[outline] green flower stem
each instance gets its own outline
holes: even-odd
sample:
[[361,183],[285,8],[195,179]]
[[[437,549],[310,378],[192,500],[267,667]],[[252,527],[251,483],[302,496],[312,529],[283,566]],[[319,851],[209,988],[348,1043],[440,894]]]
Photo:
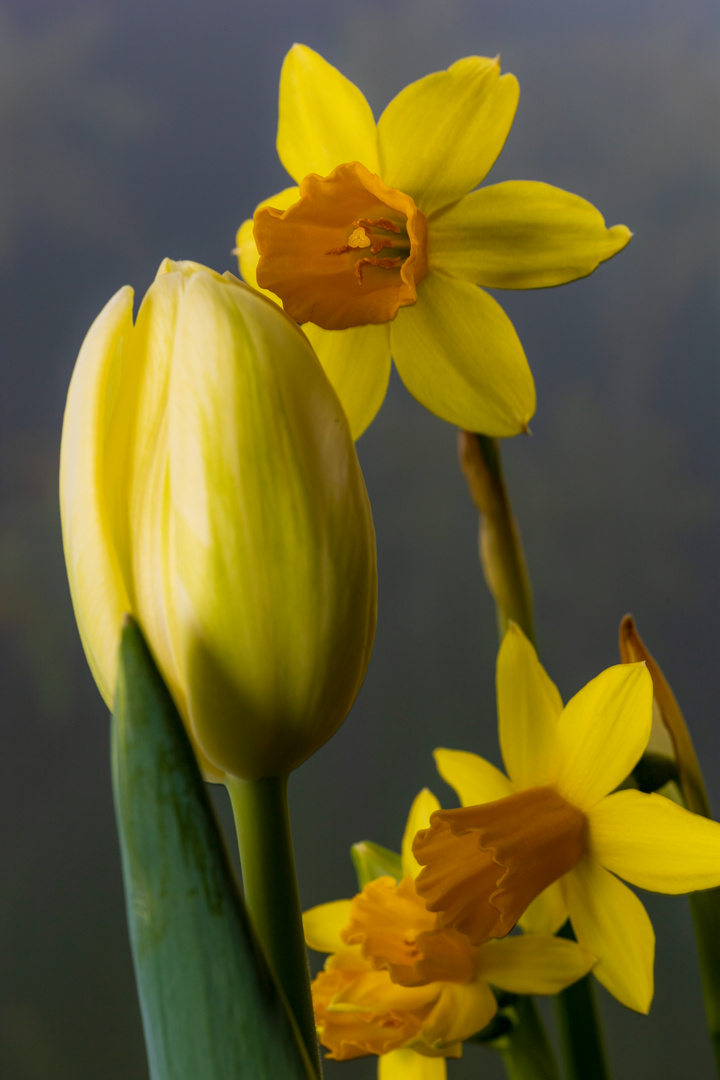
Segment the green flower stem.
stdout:
[[720,888],[690,893],[689,902],[694,925],[708,1027],[712,1041],[718,1072],[720,1076]]
[[[594,988],[589,974],[558,994],[556,1000],[561,1039],[569,1080],[608,1080],[609,1076],[601,1033]],[[571,925],[568,921],[557,935],[572,940],[576,940]]]
[[229,778],[226,782],[232,805],[239,846],[246,906],[268,961],[286,997],[317,1073],[321,1075],[320,1057],[313,1012],[308,965],[295,867],[288,807],[288,776],[279,776],[250,781]]
[[459,443],[460,463],[473,501],[480,515],[480,557],[485,579],[496,604],[499,635],[503,639],[509,620],[516,622],[531,642],[535,643],[532,592],[519,531],[504,479],[498,439],[461,431]]
[[523,996],[518,998],[515,1010],[517,1017],[517,1024],[508,1034],[498,1041],[497,1048],[501,1054],[509,1080],[559,1080],[559,1075],[552,1050],[535,1003],[531,997]]

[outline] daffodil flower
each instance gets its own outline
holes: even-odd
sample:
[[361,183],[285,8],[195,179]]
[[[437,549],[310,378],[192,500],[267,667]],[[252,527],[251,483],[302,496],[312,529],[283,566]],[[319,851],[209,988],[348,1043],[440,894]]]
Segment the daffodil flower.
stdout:
[[618,1000],[639,1012],[648,1012],[653,994],[654,931],[641,901],[619,878],[644,889],[675,894],[720,885],[720,825],[683,809],[667,798],[634,790],[614,791],[630,773],[647,745],[651,729],[653,685],[643,662],[610,667],[589,683],[563,707],[560,696],[522,632],[512,623],[498,652],[497,681],[500,744],[509,777],[475,754],[441,749],[435,755],[440,774],[456,791],[464,808],[433,813],[429,828],[417,834],[413,850],[423,868],[416,885],[429,910],[440,914],[440,924],[464,932],[475,945],[504,935],[519,921],[528,930],[552,934],[570,917],[577,940],[599,958],[593,973]]
[[434,795],[425,789],[417,796],[411,808],[402,845],[402,880],[387,876],[369,882],[355,898],[317,906],[303,915],[308,946],[331,955],[312,986],[315,1014],[321,1041],[330,1051],[330,1057],[343,1060],[370,1054],[379,1055],[380,1080],[445,1080],[444,1058],[461,1056],[462,1041],[486,1026],[498,1008],[489,984],[514,993],[555,993],[584,975],[595,961],[591,953],[575,943],[545,935],[522,935],[474,947],[463,933],[438,925],[438,918],[429,912],[415,889],[414,879],[420,868],[412,853],[413,838],[440,806]]
[[392,357],[407,388],[427,408],[449,422],[493,436],[511,436],[525,429],[536,405],[533,380],[518,336],[503,309],[482,287],[520,289],[555,286],[587,275],[626,245],[631,234],[624,225],[607,229],[600,213],[584,199],[543,183],[510,181],[475,190],[491,169],[508,136],[520,92],[514,75],[500,75],[499,60],[471,56],[405,87],[387,106],[377,124],[361,91],[313,50],[295,44],[284,60],[281,77],[277,146],[280,159],[297,184],[264,201],[238,231],[237,250],[244,280],[267,291],[303,326],[345,408],[355,439],[369,426],[385,398]]

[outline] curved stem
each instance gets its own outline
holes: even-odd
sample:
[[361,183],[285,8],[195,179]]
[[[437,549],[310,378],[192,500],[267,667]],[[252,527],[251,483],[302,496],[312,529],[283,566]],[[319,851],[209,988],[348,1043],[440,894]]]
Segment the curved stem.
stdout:
[[295,868],[287,798],[288,776],[279,776],[250,781],[227,779],[226,784],[232,805],[240,853],[244,892],[247,909],[268,961],[285,995],[318,1076],[321,1070],[310,988],[309,972]]
[[496,604],[499,636],[503,639],[509,620],[517,623],[531,642],[535,643],[532,592],[519,530],[505,484],[498,440],[482,435],[461,431],[459,439],[460,463],[473,501],[480,515],[480,529],[479,542],[481,563],[486,582]]

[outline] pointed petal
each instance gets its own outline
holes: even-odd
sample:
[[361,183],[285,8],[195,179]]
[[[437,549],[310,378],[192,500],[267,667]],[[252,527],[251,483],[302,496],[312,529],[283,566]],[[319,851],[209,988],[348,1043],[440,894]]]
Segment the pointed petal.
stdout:
[[429,1044],[439,1049],[464,1040],[482,1029],[490,1021],[497,1011],[497,1002],[488,985],[481,978],[468,983],[462,984],[444,983],[437,1002],[423,1024],[422,1037]]
[[[245,282],[262,293],[282,307],[282,300],[269,290],[260,288],[257,283],[256,273],[259,256],[253,233],[253,218],[244,221],[239,228],[236,237],[236,247],[233,252],[238,256],[239,271]],[[255,209],[267,206],[284,211],[299,200],[299,190],[297,186],[292,186],[261,202]]]
[[[126,574],[114,542],[114,520],[123,515],[112,500],[125,489],[107,486],[104,473],[108,435],[117,409],[119,370],[123,370],[133,326],[133,290],[125,286],[111,299],[94,322],[83,343],[70,384],[63,424],[60,469],[60,501],[66,566],[76,618],[89,665],[106,704],[111,708],[114,695],[118,648],[123,615],[131,610]],[[113,457],[119,467],[126,465],[127,453],[122,450],[122,431],[117,429]]]
[[603,217],[593,205],[580,197],[544,183],[525,181],[508,181],[471,193],[432,219],[431,266],[448,274],[486,287],[524,289],[554,286],[586,276],[627,245],[632,235],[623,224],[607,229]]
[[574,942],[561,938],[543,935],[521,935],[490,941],[481,947],[478,960],[478,975],[494,986],[512,993],[525,994],[555,994],[585,975],[594,966],[595,958],[591,952]]
[[513,793],[514,789],[511,783],[496,767],[477,755],[463,751],[455,751],[441,748],[434,751],[436,766],[441,776],[455,791],[463,807],[467,807],[495,801]]
[[655,936],[650,920],[641,902],[630,889],[593,859],[587,856],[561,881],[574,931],[579,942],[598,958],[594,973],[607,990],[626,1006],[642,1013],[648,1013],[653,995],[653,971]]
[[491,296],[475,286],[431,271],[419,286],[417,305],[401,309],[391,327],[391,347],[398,370],[409,391],[428,409],[445,420],[465,429],[495,436],[510,436],[525,430],[535,408],[535,391],[532,376],[520,342],[509,318]]
[[337,331],[327,330],[307,322],[303,328],[340,400],[348,418],[353,437],[356,441],[376,416],[385,398],[389,381],[391,365],[390,334],[388,325],[365,325]]
[[306,943],[308,947],[320,952],[332,953],[347,948],[340,936],[340,932],[350,919],[351,900],[339,900],[314,907],[303,913],[303,926]]
[[479,184],[493,165],[504,144],[513,121],[519,94],[518,81],[511,75],[501,76],[498,60],[472,56],[457,61],[446,71],[433,73],[406,87],[389,103],[378,121],[378,134],[381,174],[385,182],[411,195],[426,215],[455,201]]
[[500,648],[497,663],[497,694],[500,744],[504,762],[510,779],[521,788],[551,782],[554,767],[556,727],[563,707],[559,692],[538,660],[535,650],[516,623],[510,623]]
[[590,849],[594,857],[609,870],[638,887],[658,892],[675,894],[720,886],[720,824],[690,812],[669,799],[657,794],[647,794],[634,790],[625,790],[609,796],[592,808],[588,815],[590,830]]
[[281,70],[277,146],[280,160],[288,172],[298,183],[310,172],[325,176],[341,163],[359,161],[374,173],[379,173],[376,126],[370,107],[360,90],[322,57],[307,46],[296,44],[287,53]]
[[652,679],[643,663],[614,666],[607,669],[589,683],[570,700],[559,718],[557,729],[558,771],[556,786],[560,793],[570,802],[582,809],[588,809],[620,784],[630,773],[645,749],[650,735],[652,715]]
[[412,844],[417,832],[429,826],[430,815],[441,808],[439,801],[429,789],[425,788],[415,797],[409,813],[402,842],[402,862],[403,876],[414,878],[420,873],[421,867],[412,853]]
[[446,1061],[444,1057],[430,1057],[418,1053],[411,1049],[401,1048],[382,1055],[378,1059],[378,1080],[446,1080],[447,1074]]
[[519,924],[524,931],[529,934],[538,934],[551,935],[556,933],[568,918],[568,914],[561,885],[559,881],[550,885],[533,900],[519,920]]

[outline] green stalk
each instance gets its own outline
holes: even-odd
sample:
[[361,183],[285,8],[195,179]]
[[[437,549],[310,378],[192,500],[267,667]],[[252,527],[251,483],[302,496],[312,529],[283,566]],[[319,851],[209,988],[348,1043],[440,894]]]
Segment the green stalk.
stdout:
[[[460,463],[473,501],[480,515],[480,555],[484,576],[495,602],[500,642],[504,636],[509,620],[516,622],[531,642],[536,644],[533,614],[532,590],[519,531],[504,478],[499,440],[478,434],[461,432],[459,444]],[[569,1080],[607,1080],[608,1074],[591,978],[588,974],[556,997]],[[536,1013],[538,1029],[545,1035]]]
[[508,1080],[559,1080],[559,1075],[552,1050],[534,1000],[528,996],[520,996],[516,1004],[517,1024],[497,1045],[503,1059]]
[[286,997],[317,1073],[321,1075],[320,1057],[312,1004],[309,973],[294,859],[287,798],[288,776],[281,776],[249,781],[229,779],[226,784],[232,805],[240,853],[245,901],[252,922],[268,961]]
[[504,636],[509,620],[517,623],[531,642],[535,643],[532,591],[519,532],[504,479],[498,439],[461,431],[459,446],[460,463],[473,501],[480,515],[480,558],[486,582],[495,601],[500,641]]
[[717,1069],[720,1076],[720,887],[691,893],[689,901],[695,932],[707,1021],[715,1055]]

